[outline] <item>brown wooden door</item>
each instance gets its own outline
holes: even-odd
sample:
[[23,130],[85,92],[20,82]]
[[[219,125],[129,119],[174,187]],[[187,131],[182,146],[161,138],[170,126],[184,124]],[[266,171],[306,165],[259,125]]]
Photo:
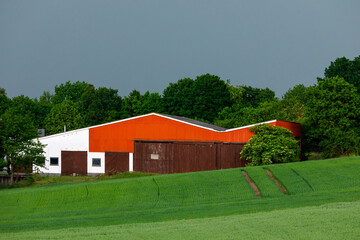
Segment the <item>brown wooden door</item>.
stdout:
[[61,154],[61,174],[64,175],[70,175],[74,173],[77,174],[83,175],[87,175],[87,152],[85,151],[62,151]]
[[105,173],[113,173],[128,172],[129,170],[129,152],[105,152]]

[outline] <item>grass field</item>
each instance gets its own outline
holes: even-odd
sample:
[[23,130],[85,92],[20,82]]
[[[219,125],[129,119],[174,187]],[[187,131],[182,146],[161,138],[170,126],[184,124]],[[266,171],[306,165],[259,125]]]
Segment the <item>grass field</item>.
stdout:
[[[359,223],[360,219],[360,157],[343,158],[265,166],[287,190],[289,195],[283,194],[266,174],[263,167],[253,167],[194,173],[150,176],[102,181],[48,185],[34,187],[0,190],[0,239],[7,239],[65,239],[114,238],[133,239],[256,239],[360,239]],[[248,175],[261,191],[262,198],[257,197],[240,171],[246,171]]]

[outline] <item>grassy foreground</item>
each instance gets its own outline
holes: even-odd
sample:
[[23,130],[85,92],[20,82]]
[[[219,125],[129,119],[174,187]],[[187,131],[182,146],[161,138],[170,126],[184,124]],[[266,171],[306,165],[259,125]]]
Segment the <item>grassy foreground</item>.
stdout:
[[360,239],[359,223],[360,221],[360,201],[351,202],[327,204],[316,207],[307,207],[239,215],[183,220],[175,220],[163,222],[132,224],[117,225],[94,227],[70,228],[55,230],[45,230],[0,234],[0,238],[21,239],[134,239],[266,239],[270,240],[287,239],[315,239],[319,240],[324,239]]
[[[0,239],[38,238],[59,238],[109,238],[152,239],[160,238],[237,239],[242,236],[246,239],[338,239],[357,239],[360,235],[358,228],[360,207],[360,157],[349,157],[319,161],[313,161],[267,166],[275,178],[284,185],[290,195],[283,194],[269,178],[262,167],[255,167],[183,174],[159,175],[138,178],[41,186],[37,187],[0,190]],[[256,197],[240,171],[246,171],[251,179],[255,182],[263,197]]]

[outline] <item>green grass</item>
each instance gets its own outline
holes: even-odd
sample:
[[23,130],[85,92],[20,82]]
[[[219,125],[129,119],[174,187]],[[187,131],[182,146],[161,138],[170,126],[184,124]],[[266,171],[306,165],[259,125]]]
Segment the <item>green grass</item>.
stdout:
[[53,184],[69,183],[84,182],[89,182],[103,180],[108,180],[128,178],[135,178],[139,177],[157,175],[153,173],[130,172],[123,172],[123,173],[111,175],[99,175],[95,177],[87,176],[80,176],[82,175],[76,176],[42,176],[38,174],[32,175],[17,183],[12,186],[6,185],[0,185],[0,189],[18,188],[29,187],[39,186]]
[[[356,237],[360,230],[351,230],[344,228],[340,219],[346,215],[358,211],[360,203],[360,157],[348,157],[346,158],[303,162],[266,166],[286,188],[290,194],[284,195],[268,177],[263,167],[253,167],[181,174],[144,176],[140,178],[126,178],[103,181],[55,184],[24,188],[6,189],[0,191],[0,238],[22,238],[29,236],[36,238],[85,238],[89,236],[94,239],[98,236],[102,238],[117,238],[121,237],[150,239],[161,232],[159,238],[173,237],[179,239],[183,236],[190,238],[235,239],[238,234],[252,234],[250,239],[265,239],[267,231],[279,228],[279,232],[269,235],[269,239],[287,239],[282,234],[287,231],[297,239],[308,239],[309,232],[314,231],[321,240],[327,235],[321,235],[322,229],[332,226],[340,232],[348,231]],[[245,170],[262,192],[262,198],[257,197],[247,183],[241,172]],[[347,220],[350,227],[359,221],[359,217],[351,215]],[[297,225],[306,224],[295,231],[290,223]],[[315,216],[302,214],[311,211],[319,213]],[[255,227],[260,231],[259,236],[254,233]],[[210,234],[217,229],[219,233]],[[306,221],[314,222],[307,225]],[[329,216],[325,213],[328,208]],[[333,219],[339,219],[334,223]]]
[[360,201],[354,202],[343,202],[330,204],[314,207],[306,207],[248,214],[216,217],[185,220],[175,220],[163,222],[142,223],[92,227],[79,227],[54,230],[43,230],[0,234],[0,238],[17,239],[55,239],[264,239],[268,240],[289,239],[314,239],[318,240],[325,239],[360,239],[360,232],[358,227],[360,220]]

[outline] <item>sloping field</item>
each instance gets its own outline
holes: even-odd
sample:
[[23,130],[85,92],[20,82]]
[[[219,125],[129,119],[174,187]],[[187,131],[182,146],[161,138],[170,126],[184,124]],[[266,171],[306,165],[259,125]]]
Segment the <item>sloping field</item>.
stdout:
[[[253,167],[194,173],[152,176],[137,178],[43,186],[30,188],[0,190],[0,238],[23,238],[31,236],[35,238],[62,238],[81,238],[93,232],[92,238],[100,237],[117,238],[121,237],[128,238],[153,239],[161,231],[163,238],[190,236],[188,231],[194,231],[194,236],[201,238],[200,232],[209,233],[217,229],[221,232],[221,225],[226,223],[226,235],[212,234],[203,236],[203,238],[237,239],[231,238],[232,234],[249,234],[248,229],[256,230],[256,222],[264,222],[257,228],[267,231],[277,227],[281,228],[292,222],[287,219],[298,219],[297,224],[302,227],[306,237],[310,228],[332,226],[355,236],[360,234],[360,230],[352,229],[352,224],[358,224],[360,218],[352,216],[353,212],[359,213],[360,189],[360,157],[345,158],[265,166],[286,189],[290,195],[284,194],[268,176],[263,167]],[[241,172],[245,171],[261,192],[262,198],[256,196]],[[341,217],[346,218],[349,228],[342,228]],[[327,210],[332,219],[324,215],[324,221],[318,221]],[[141,231],[147,231],[150,238],[142,236]],[[266,235],[260,236],[247,239],[265,239]],[[282,234],[274,236],[282,239]],[[165,231],[166,226],[172,229]],[[333,219],[339,219],[337,224]],[[316,212],[314,216],[309,212]]]

